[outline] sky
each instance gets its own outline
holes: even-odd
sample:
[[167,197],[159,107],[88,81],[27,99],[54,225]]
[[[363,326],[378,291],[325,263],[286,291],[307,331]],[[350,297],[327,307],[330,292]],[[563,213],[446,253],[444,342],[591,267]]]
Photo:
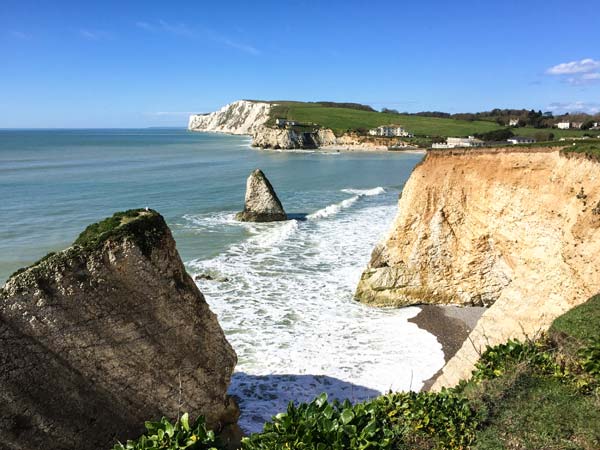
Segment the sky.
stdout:
[[190,113],[209,112],[237,99],[247,99],[357,102],[411,112],[434,110],[449,112],[472,112],[500,108],[531,108],[558,113],[568,111],[600,112],[600,1],[584,0],[574,3],[552,0],[396,1],[284,1],[173,1],[60,1],[0,0],[0,128],[44,128],[185,126]]

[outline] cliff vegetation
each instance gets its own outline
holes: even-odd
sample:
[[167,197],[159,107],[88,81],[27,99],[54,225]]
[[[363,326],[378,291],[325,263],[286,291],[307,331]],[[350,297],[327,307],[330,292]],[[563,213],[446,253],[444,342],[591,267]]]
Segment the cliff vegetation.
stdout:
[[[555,320],[548,334],[535,341],[513,341],[489,348],[483,353],[470,379],[454,388],[435,393],[390,393],[368,402],[357,404],[329,402],[325,393],[309,403],[293,404],[266,424],[263,431],[243,439],[241,449],[249,450],[291,449],[295,450],[358,449],[532,449],[597,449],[600,442],[600,295]],[[204,430],[188,426],[185,416],[173,425],[167,421],[147,423],[148,433],[139,440],[117,445],[114,450],[155,448],[165,450],[223,448],[218,439]]]

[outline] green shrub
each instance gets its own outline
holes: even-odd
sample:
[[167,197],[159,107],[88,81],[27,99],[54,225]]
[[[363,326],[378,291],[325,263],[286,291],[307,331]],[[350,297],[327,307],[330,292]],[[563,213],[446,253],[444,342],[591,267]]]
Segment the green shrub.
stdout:
[[555,359],[553,353],[548,347],[545,340],[543,339],[536,341],[528,341],[524,343],[514,340],[509,340],[507,343],[487,348],[475,366],[472,376],[472,381],[477,382],[486,379],[491,379],[499,377],[505,374],[507,370],[512,370],[517,363],[525,364],[544,374],[561,374],[561,368]]
[[214,432],[206,429],[204,419],[201,415],[191,427],[189,423],[189,417],[186,412],[173,425],[168,419],[164,418],[157,422],[146,422],[145,425],[147,432],[135,441],[128,440],[125,444],[117,443],[112,450],[178,450],[182,449],[197,450],[217,450],[222,448],[215,437]]
[[348,402],[327,402],[327,395],[323,394],[311,402],[296,406],[290,403],[286,412],[276,415],[271,422],[265,424],[264,431],[244,438],[242,446],[244,450],[288,449],[319,450],[428,448],[461,449],[467,448],[474,439],[476,424],[476,416],[465,400],[449,391],[437,393],[398,393],[385,395],[372,401],[353,405]]

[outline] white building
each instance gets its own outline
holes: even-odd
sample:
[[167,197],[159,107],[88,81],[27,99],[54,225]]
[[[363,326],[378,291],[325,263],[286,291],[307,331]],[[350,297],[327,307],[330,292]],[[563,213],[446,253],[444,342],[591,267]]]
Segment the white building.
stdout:
[[535,139],[528,137],[521,137],[517,136],[507,139],[508,140],[506,141],[514,145],[519,144],[524,144],[535,143],[536,141]]
[[398,125],[385,125],[387,126],[382,126],[369,130],[369,135],[373,136],[394,137],[412,137],[413,135],[407,132],[405,129]]
[[556,125],[558,129],[570,129],[570,122],[560,122]]
[[470,147],[479,147],[483,146],[484,142],[472,136],[467,137],[469,138],[464,138],[448,137],[445,143],[434,143],[431,148],[443,149],[447,148]]
[[299,125],[298,124],[298,122],[285,119],[281,118],[277,118],[275,122],[278,127],[293,126]]
[[518,126],[519,122],[519,119],[509,119],[509,126],[514,127]]
[[582,128],[583,124],[583,122],[574,122],[572,123],[571,124],[571,128],[580,129]]

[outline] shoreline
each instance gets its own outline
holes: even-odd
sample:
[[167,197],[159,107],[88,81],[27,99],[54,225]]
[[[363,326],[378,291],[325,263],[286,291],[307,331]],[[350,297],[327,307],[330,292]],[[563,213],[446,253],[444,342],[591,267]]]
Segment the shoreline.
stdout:
[[[442,346],[442,350],[444,354],[444,365],[456,354],[487,308],[475,306],[437,305],[417,305],[421,310],[417,315],[409,320],[409,322],[415,323],[418,327],[434,335],[438,341]],[[423,386],[420,391],[428,391],[442,371],[442,366],[433,376],[428,379],[423,381]]]

